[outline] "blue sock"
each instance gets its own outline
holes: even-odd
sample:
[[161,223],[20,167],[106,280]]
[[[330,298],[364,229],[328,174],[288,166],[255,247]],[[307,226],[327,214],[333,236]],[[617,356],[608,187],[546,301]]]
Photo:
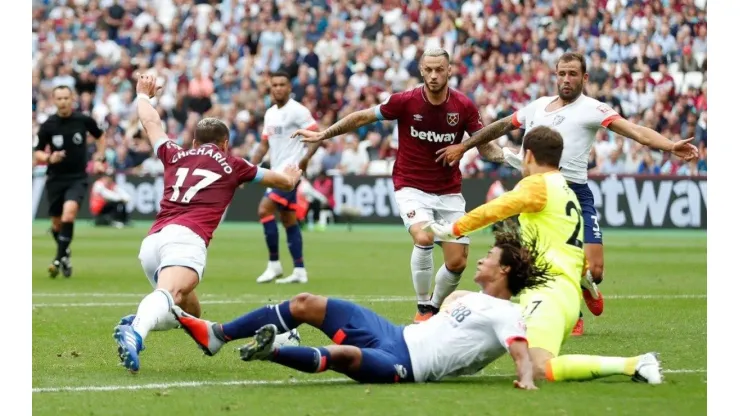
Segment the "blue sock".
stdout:
[[266,325],[273,324],[277,326],[279,333],[283,333],[295,328],[300,324],[292,316],[290,312],[289,301],[285,301],[278,305],[271,305],[265,306],[244,315],[232,321],[222,325],[223,332],[228,341],[246,338],[254,336],[257,330]]
[[317,348],[300,346],[296,347],[290,346],[277,348],[273,352],[270,361],[305,373],[318,373],[327,370],[330,366],[330,355],[328,349],[321,347]]
[[272,215],[261,219],[262,224],[263,224],[265,239],[268,248],[269,256],[270,261],[279,261],[279,236],[277,224],[273,216]]
[[294,267],[304,267],[302,248],[302,237],[300,228],[298,224],[296,224],[287,228],[286,227],[286,231],[288,247],[294,262]]

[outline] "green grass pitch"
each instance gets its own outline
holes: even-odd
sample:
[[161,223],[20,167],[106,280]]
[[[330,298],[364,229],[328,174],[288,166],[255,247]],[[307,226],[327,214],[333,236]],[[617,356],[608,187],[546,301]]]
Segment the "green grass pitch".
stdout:
[[[607,297],[604,315],[595,318],[585,309],[586,336],[568,339],[562,353],[630,355],[659,350],[666,370],[666,383],[659,386],[637,384],[624,377],[613,377],[591,382],[543,384],[538,392],[515,391],[512,360],[503,358],[478,375],[431,384],[378,386],[358,385],[333,372],[309,375],[265,363],[243,363],[234,349],[240,344],[229,345],[217,357],[206,357],[181,330],[151,333],[147,340],[140,373],[133,376],[119,366],[111,330],[121,316],[135,311],[140,298],[151,290],[137,259],[140,241],[145,236],[148,224],[122,230],[98,229],[79,223],[73,244],[74,277],[50,279],[45,271],[55,248],[46,223],[36,222],[33,230],[33,410],[35,415],[179,415],[262,414],[271,416],[336,415],[693,415],[706,414],[707,388],[706,233],[685,231],[605,231],[607,276],[601,287]],[[375,226],[356,227],[350,232],[340,225],[323,232],[304,232],[304,252],[310,283],[300,286],[257,285],[254,281],[267,262],[260,224],[225,224],[217,231],[211,244],[205,278],[197,290],[203,303],[203,318],[225,321],[270,301],[280,301],[302,291],[353,299],[397,323],[410,322],[415,311],[409,267],[410,240],[403,227]],[[492,239],[489,233],[474,234],[468,268],[460,288],[475,290],[472,277],[475,261],[485,253]],[[324,345],[330,343],[319,331],[302,328],[303,345]],[[293,268],[281,229],[281,258],[286,274]],[[441,251],[435,248],[435,268],[441,265]]]

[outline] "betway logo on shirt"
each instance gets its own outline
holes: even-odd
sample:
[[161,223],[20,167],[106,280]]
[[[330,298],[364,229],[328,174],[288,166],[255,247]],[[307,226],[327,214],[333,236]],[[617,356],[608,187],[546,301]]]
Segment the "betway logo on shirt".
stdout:
[[420,131],[416,130],[412,125],[410,130],[411,134],[411,137],[436,143],[447,143],[445,142],[453,143],[456,137],[456,134],[450,133],[437,133],[433,131]]

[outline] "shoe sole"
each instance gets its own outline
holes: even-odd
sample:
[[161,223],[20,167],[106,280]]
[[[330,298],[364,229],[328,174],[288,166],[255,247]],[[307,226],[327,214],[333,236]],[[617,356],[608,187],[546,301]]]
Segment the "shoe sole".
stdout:
[[269,353],[260,354],[267,347],[265,346],[274,344],[275,338],[277,334],[277,326],[270,324],[268,324],[259,329],[255,334],[253,340],[239,349],[240,357],[243,361],[249,361],[264,359]]
[[113,338],[115,339],[118,345],[118,352],[122,367],[123,366],[130,371],[132,374],[136,374],[139,369],[139,363],[138,356],[134,357],[135,354],[132,354],[130,350],[128,345],[125,340],[125,336],[122,330],[118,326],[114,330]]
[[308,279],[304,279],[306,280],[300,280],[282,281],[275,281],[275,284],[304,284],[308,283]]
[[261,280],[258,278],[256,282],[259,284],[270,283],[275,281],[275,280],[280,278],[283,277],[283,274],[281,274],[277,275],[269,280]]

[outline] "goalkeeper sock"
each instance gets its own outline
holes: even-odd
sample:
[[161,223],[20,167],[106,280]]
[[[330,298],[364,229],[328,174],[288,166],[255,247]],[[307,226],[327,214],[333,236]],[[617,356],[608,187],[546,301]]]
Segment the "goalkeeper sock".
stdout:
[[433,265],[433,246],[424,246],[414,245],[411,257],[411,268],[413,285],[417,295],[417,302],[427,304],[430,300],[430,295],[432,279]]
[[435,278],[435,286],[432,299],[432,305],[438,309],[445,299],[457,288],[461,278],[461,274],[452,272],[443,264],[438,271]]
[[171,295],[167,290],[161,289],[156,289],[142,300],[138,308],[135,319],[132,324],[134,331],[140,335],[143,342],[150,330],[163,330],[175,328],[179,325],[170,310],[174,302]]
[[327,370],[330,366],[330,352],[325,348],[321,347],[317,348],[299,346],[297,347],[291,346],[274,349],[269,361],[306,373],[318,373]]
[[550,359],[546,365],[546,378],[550,381],[578,381],[589,380],[614,375],[622,375],[633,376],[640,357],[609,357],[586,355],[565,355]]

